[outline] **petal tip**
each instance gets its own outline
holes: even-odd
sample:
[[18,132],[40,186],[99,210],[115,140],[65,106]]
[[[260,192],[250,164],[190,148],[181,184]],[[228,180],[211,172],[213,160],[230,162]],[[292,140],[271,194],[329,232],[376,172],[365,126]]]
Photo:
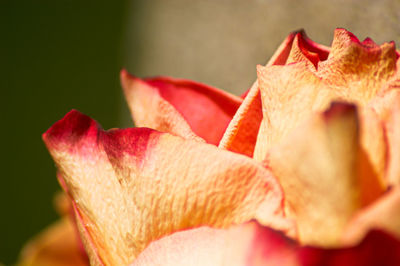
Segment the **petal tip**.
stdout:
[[138,80],[140,80],[139,78],[131,74],[124,68],[120,70],[120,81],[122,86],[124,90],[128,89],[132,83]]
[[53,143],[64,143],[66,142],[73,143],[80,139],[80,137],[90,130],[94,125],[97,129],[97,123],[88,116],[85,115],[78,111],[73,109],[69,112],[60,120],[50,127],[42,136],[43,140],[47,145],[51,145]]

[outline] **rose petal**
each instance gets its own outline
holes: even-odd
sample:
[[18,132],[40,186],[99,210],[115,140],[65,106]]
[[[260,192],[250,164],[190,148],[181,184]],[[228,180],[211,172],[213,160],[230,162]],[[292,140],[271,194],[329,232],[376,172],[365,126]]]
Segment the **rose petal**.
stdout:
[[165,266],[196,265],[220,266],[224,265],[239,266],[277,265],[294,266],[316,266],[320,265],[333,266],[351,265],[355,266],[390,265],[394,266],[400,264],[400,242],[381,231],[371,231],[359,245],[353,247],[337,249],[325,249],[313,247],[302,247],[277,232],[253,222],[227,229],[213,229],[205,227],[176,233],[151,243],[130,266],[161,265]]
[[133,118],[136,125],[142,127],[149,127],[161,131],[172,133],[188,139],[198,139],[197,135],[209,143],[217,145],[222,137],[225,130],[242,101],[240,97],[235,96],[223,91],[189,80],[174,79],[166,77],[162,77],[142,80],[133,76],[129,75],[127,71],[121,70],[121,80],[127,101],[132,113]]
[[325,246],[334,246],[338,244],[344,228],[355,212],[360,208],[373,201],[383,193],[383,188],[376,185],[376,178],[371,171],[364,171],[364,167],[370,167],[366,156],[362,156],[362,152],[359,142],[358,121],[355,107],[347,104],[334,104],[329,110],[322,114],[316,114],[304,124],[300,126],[279,144],[273,147],[269,152],[265,163],[278,178],[284,190],[288,216],[296,220],[298,226],[299,238],[302,243]]
[[392,77],[396,70],[396,63],[397,57],[394,42],[386,43],[380,46],[375,45],[368,41],[362,43],[351,33],[343,29],[336,29],[334,35],[332,46],[327,60],[319,63],[318,70],[318,76],[333,89],[338,96],[348,101],[364,105],[374,97],[377,93]]
[[[254,150],[260,125],[262,118],[262,110],[261,97],[257,81],[256,81],[248,91],[244,93],[244,100],[229,124],[219,144],[220,148],[225,149],[252,157]],[[267,64],[267,66],[272,65],[283,65],[286,61],[292,45],[294,36],[296,36],[296,32],[293,32],[285,39]]]
[[76,111],[72,111],[50,128],[43,136],[44,140],[64,179],[69,193],[75,201],[76,211],[80,215],[81,225],[85,227],[92,240],[85,241],[94,243],[101,261],[107,265],[124,265],[133,260],[150,242],[163,236],[182,229],[205,225],[224,227],[256,218],[263,224],[272,226],[278,229],[293,230],[292,225],[284,218],[282,192],[275,178],[263,167],[247,157],[219,149],[214,146],[198,142],[188,141],[179,137],[145,128],[104,131],[100,129],[96,122]]
[[41,233],[24,247],[21,253],[18,265],[29,266],[29,265],[36,266],[50,266],[89,265],[89,263],[81,253],[79,249],[79,243],[77,234],[71,221],[67,218],[64,218],[54,224]]
[[377,228],[390,233],[400,239],[400,188],[394,188],[385,195],[380,198],[372,205],[360,211],[351,221],[347,226],[342,238],[345,243],[350,244],[358,243],[372,228]]
[[263,119],[261,123],[254,154],[254,158],[260,161],[264,159],[268,149],[282,139],[301,122],[311,114],[313,110],[317,111],[325,109],[333,97],[330,93],[330,90],[322,83],[320,79],[309,70],[305,62],[300,62],[289,65],[281,66],[258,67],[258,82],[262,100],[263,112]]

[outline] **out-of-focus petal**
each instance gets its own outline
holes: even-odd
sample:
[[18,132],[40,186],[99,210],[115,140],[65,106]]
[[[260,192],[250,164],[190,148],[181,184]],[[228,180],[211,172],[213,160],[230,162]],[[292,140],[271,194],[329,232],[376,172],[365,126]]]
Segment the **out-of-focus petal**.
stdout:
[[392,189],[379,199],[372,205],[360,211],[351,221],[347,226],[342,238],[345,243],[351,244],[358,243],[370,230],[374,228],[383,230],[400,239],[400,188],[397,187]]
[[229,266],[281,265],[290,266],[301,265],[296,262],[296,255],[294,251],[294,242],[284,237],[280,234],[268,228],[264,228],[254,221],[249,223],[232,227],[228,229],[216,229],[205,227],[179,232],[163,238],[150,244],[138,258],[130,266],[138,266],[150,265],[177,266],[183,265],[200,266],[205,265],[212,266],[231,265]]
[[130,266],[166,266],[195,265],[221,266],[225,265],[238,266],[273,266],[277,265],[294,266],[340,266],[344,265],[361,266],[373,266],[378,265],[397,266],[400,262],[400,241],[380,231],[370,231],[360,244],[352,247],[336,249],[326,249],[314,247],[303,247],[286,238],[277,232],[253,222],[246,224],[226,229],[213,229],[205,227],[176,233],[151,243]]
[[318,68],[318,76],[327,84],[331,87],[340,98],[363,105],[367,104],[377,93],[392,77],[396,70],[396,64],[397,56],[395,46],[393,42],[385,43],[380,46],[374,44],[370,41],[365,41],[362,43],[351,33],[343,29],[336,29],[334,35],[332,46],[327,60],[319,63]]
[[68,266],[73,265],[80,266],[89,265],[89,263],[82,254],[79,248],[79,242],[77,233],[71,221],[67,218],[64,218],[57,222],[40,234],[25,246],[21,253],[19,261],[17,265],[22,266]]
[[[262,121],[262,108],[260,91],[257,80],[248,91],[244,95],[244,100],[229,124],[219,144],[219,147],[225,149],[252,157],[256,143],[258,133],[261,121]],[[297,33],[298,32],[293,32],[284,40],[267,64],[267,66],[274,65],[284,65],[289,55],[293,40]]]
[[213,145],[185,140],[180,137],[145,128],[103,131],[94,120],[76,111],[71,111],[44,134],[43,138],[65,182],[68,192],[73,199],[78,220],[87,233],[81,234],[92,239],[83,240],[87,247],[88,243],[94,244],[101,262],[107,265],[125,265],[133,260],[151,241],[179,230],[205,225],[216,227],[225,227],[255,218],[263,224],[293,233],[292,224],[284,218],[282,190],[276,180],[267,169],[247,157],[219,149]]
[[376,112],[380,118],[383,122],[385,130],[385,137],[386,135],[388,149],[386,157],[387,162],[386,169],[386,181],[388,185],[393,185],[400,186],[400,91],[395,89],[393,90],[389,90],[373,100],[370,105]]
[[322,246],[335,246],[340,244],[340,238],[346,225],[357,210],[373,201],[383,193],[383,188],[379,184],[373,172],[363,169],[370,163],[367,158],[363,156],[359,141],[359,134],[357,114],[354,106],[338,103],[333,105],[329,110],[321,114],[316,114],[296,129],[277,145],[271,148],[266,159],[265,163],[278,178],[284,190],[288,216],[297,221],[300,243]]
[[160,131],[172,133],[183,137],[187,139],[195,139],[202,138],[207,142],[216,145],[218,144],[229,123],[242,101],[240,97],[235,96],[223,91],[194,81],[164,77],[152,78],[143,80],[129,75],[126,70],[121,70],[121,81],[130,110],[135,124],[140,127],[149,127]]
[[369,106],[363,108],[359,108],[360,143],[362,147],[362,156],[366,156],[371,163],[369,164],[361,165],[361,170],[368,174],[368,172],[372,172],[376,176],[378,184],[374,185],[387,188],[388,183],[385,179],[387,163],[387,155],[389,147],[387,146],[388,142],[385,130],[385,126],[379,116],[374,109]]

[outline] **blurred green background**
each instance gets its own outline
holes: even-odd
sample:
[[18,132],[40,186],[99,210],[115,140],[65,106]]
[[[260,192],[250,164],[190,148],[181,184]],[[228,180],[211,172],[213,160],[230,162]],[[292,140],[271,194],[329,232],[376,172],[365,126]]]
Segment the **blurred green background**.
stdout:
[[53,195],[59,189],[55,176],[55,167],[41,139],[41,134],[73,108],[77,109],[95,118],[106,128],[120,126],[119,119],[121,96],[119,82],[119,72],[122,65],[122,46],[125,21],[127,14],[127,0],[114,3],[107,1],[25,1],[2,1],[1,8],[2,25],[6,28],[1,37],[6,47],[2,52],[2,78],[4,83],[1,88],[2,96],[2,163],[0,203],[1,208],[0,231],[0,262],[7,264],[14,262],[23,243],[57,218],[52,206]]
[[2,170],[0,181],[0,262],[8,264],[14,262],[23,243],[58,217],[52,206],[53,195],[59,189],[56,181],[54,165],[41,140],[41,134],[72,108],[80,110],[99,121],[105,128],[131,126],[131,121],[119,86],[119,72],[122,67],[139,76],[156,75],[160,74],[193,79],[238,93],[249,87],[256,77],[255,65],[265,63],[279,44],[289,32],[304,27],[311,38],[326,45],[330,44],[334,28],[345,27],[362,39],[369,36],[379,43],[392,40],[400,42],[400,1],[396,0],[335,0],[331,1],[267,0],[197,0],[87,1],[68,0],[50,1],[4,1],[0,3],[1,37],[1,80],[2,150],[1,154]]

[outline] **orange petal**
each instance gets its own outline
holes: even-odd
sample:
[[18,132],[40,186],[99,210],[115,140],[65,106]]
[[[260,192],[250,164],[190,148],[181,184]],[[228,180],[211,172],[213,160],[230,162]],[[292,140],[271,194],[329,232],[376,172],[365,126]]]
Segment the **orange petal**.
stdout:
[[329,246],[337,245],[347,223],[358,209],[379,197],[383,192],[381,187],[376,186],[376,178],[370,171],[363,171],[363,167],[368,167],[369,162],[360,151],[357,114],[354,106],[343,104],[334,104],[330,109],[321,115],[316,113],[312,118],[292,132],[288,137],[270,150],[265,163],[278,178],[285,192],[287,214],[297,221],[300,241],[307,244]]
[[263,167],[247,157],[219,149],[215,146],[198,142],[185,140],[179,137],[145,128],[105,131],[101,130],[95,121],[76,111],[72,111],[50,128],[43,136],[44,140],[64,179],[68,192],[74,200],[81,221],[81,226],[86,227],[87,234],[92,238],[85,243],[94,243],[101,261],[107,265],[125,265],[133,260],[151,241],[179,230],[205,225],[224,227],[256,218],[263,224],[279,229],[293,230],[290,223],[283,217],[282,192],[275,178]]
[[[252,157],[254,150],[260,125],[262,118],[262,108],[260,91],[257,80],[250,89],[242,96],[244,100],[231,121],[219,144],[219,147],[225,149]],[[285,39],[267,64],[267,66],[272,65],[283,65],[286,61],[293,43],[294,36],[296,36],[296,32],[293,32]]]
[[242,101],[240,97],[235,96],[228,93],[190,80],[174,79],[166,77],[161,77],[143,80],[129,75],[127,71],[121,70],[121,80],[122,84],[128,104],[132,113],[133,119],[136,125],[142,127],[149,127],[161,131],[172,133],[188,139],[197,139],[200,137],[209,143],[217,145],[222,137],[225,130]]
[[242,104],[232,119],[219,144],[219,148],[246,155],[252,158],[254,150],[256,142],[260,124],[262,120],[262,111],[260,93],[257,82],[256,81],[244,99]]
[[361,210],[351,221],[347,226],[342,238],[345,243],[350,244],[358,243],[372,228],[380,229],[390,233],[400,239],[400,188],[396,187],[380,198],[372,205],[367,208]]
[[378,46],[367,40],[362,43],[351,33],[343,29],[336,29],[334,35],[332,46],[327,60],[319,64],[318,70],[318,74],[335,92],[340,97],[346,100],[364,105],[374,97],[377,93],[391,78],[395,74],[397,57],[395,46],[393,42],[388,43]]
[[165,266],[194,265],[204,265],[221,266],[225,265],[238,266],[274,266],[278,265],[293,266],[341,266],[345,265],[360,266],[373,266],[377,265],[396,266],[400,263],[400,241],[380,231],[371,231],[360,244],[349,248],[331,249],[325,249],[313,247],[302,247],[278,233],[268,228],[261,226],[254,222],[226,229],[213,229],[205,227],[176,233],[161,239],[150,244],[130,266],[146,266],[161,265]]
[[263,119],[261,123],[254,154],[256,160],[263,160],[269,148],[280,141],[292,130],[297,126],[314,111],[323,110],[329,103],[332,98],[329,88],[326,88],[319,78],[314,75],[308,68],[305,62],[300,62],[289,65],[281,66],[258,67],[258,82],[261,93],[262,104],[263,108]]
[[71,221],[67,218],[63,218],[63,219],[52,225],[26,245],[22,251],[19,261],[17,265],[24,266],[65,266],[74,265],[78,266],[89,265],[89,263],[80,251],[78,243],[79,243],[78,236]]

